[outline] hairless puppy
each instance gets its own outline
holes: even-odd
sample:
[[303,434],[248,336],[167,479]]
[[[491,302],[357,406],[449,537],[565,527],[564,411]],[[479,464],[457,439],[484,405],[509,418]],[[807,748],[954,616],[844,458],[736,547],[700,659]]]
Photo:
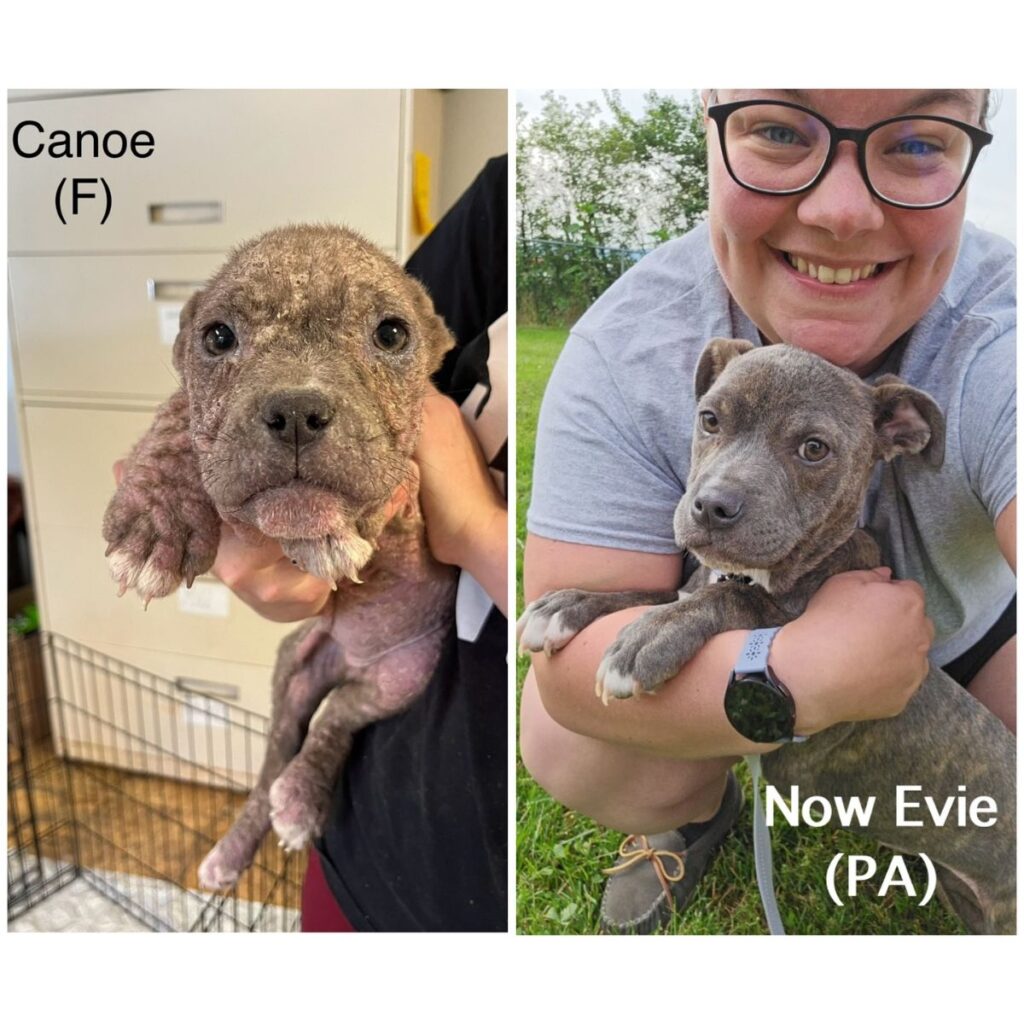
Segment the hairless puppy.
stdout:
[[[199,867],[201,885],[220,890],[237,882],[271,825],[288,851],[300,849],[321,832],[335,782],[357,729],[401,710],[422,691],[437,662],[451,615],[455,571],[432,560],[417,502],[418,472],[412,457],[431,374],[453,342],[424,289],[387,256],[353,232],[330,226],[294,226],[270,232],[240,247],[183,310],[172,357],[183,386],[159,411],[150,430],[132,452],[103,522],[109,566],[122,592],[134,588],[145,601],[168,594],[213,566],[223,521],[246,539],[274,538],[297,566],[332,583],[335,592],[319,617],[303,625],[282,643],[274,672],[270,731],[259,779],[236,821]],[[398,513],[391,515],[399,487],[408,498]]]
[[[816,356],[789,346],[754,347],[747,341],[716,339],[702,352],[696,375],[698,407],[687,488],[673,519],[677,543],[703,563],[679,591],[600,593],[571,590],[549,593],[527,607],[517,626],[523,649],[554,654],[590,623],[614,611],[645,604],[658,605],[622,630],[598,667],[597,692],[605,701],[659,689],[717,632],[782,625],[801,614],[814,591],[832,574],[879,565],[878,545],[856,524],[874,462],[913,455],[937,469],[943,462],[944,420],[932,398],[888,374],[872,385]],[[927,854],[935,863],[943,896],[971,932],[1007,934],[1015,931],[1015,740],[1000,720],[934,666],[903,712],[892,719],[836,724],[803,742],[783,745],[762,759],[766,778],[784,791],[796,784],[806,797],[877,799],[868,824],[857,829],[898,850]],[[960,794],[959,785],[996,802],[996,821],[987,827],[924,818],[921,825],[899,824],[896,787],[917,785],[940,806]]]

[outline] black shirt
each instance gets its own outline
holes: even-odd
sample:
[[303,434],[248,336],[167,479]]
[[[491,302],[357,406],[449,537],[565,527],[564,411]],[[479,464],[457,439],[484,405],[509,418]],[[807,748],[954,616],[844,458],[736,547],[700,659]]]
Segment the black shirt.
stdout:
[[[318,845],[326,879],[344,914],[357,930],[402,931],[506,931],[507,925],[507,621],[494,607],[474,642],[458,639],[454,627],[449,632],[440,661],[425,691],[405,712],[360,731],[338,784],[325,832]],[[505,386],[505,375],[496,380],[487,328],[507,310],[507,158],[493,159],[410,260],[406,269],[424,282],[458,342],[436,377],[437,386],[461,403],[474,391],[473,415],[481,413],[492,387]],[[485,453],[493,470],[504,474],[507,448],[507,423],[502,443]]]

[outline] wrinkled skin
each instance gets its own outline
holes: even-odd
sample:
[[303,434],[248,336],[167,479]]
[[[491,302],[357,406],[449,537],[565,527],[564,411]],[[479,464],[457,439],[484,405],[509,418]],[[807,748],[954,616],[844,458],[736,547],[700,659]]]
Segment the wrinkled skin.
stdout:
[[[331,582],[336,591],[318,619],[304,625],[282,644],[274,675],[270,735],[258,782],[234,825],[200,866],[200,883],[216,890],[234,885],[272,824],[286,849],[300,849],[322,830],[331,792],[356,729],[401,710],[421,692],[438,659],[451,611],[455,574],[430,557],[417,500],[418,473],[412,458],[431,374],[453,342],[423,288],[385,255],[351,231],[327,226],[296,226],[272,231],[236,249],[222,269],[184,307],[173,357],[184,387],[158,411],[153,426],[132,452],[103,522],[108,560],[121,592],[134,588],[145,601],[168,594],[213,566],[223,519],[245,539],[275,538],[296,565]],[[399,487],[409,498],[394,516],[392,499]],[[323,711],[311,729],[309,720],[323,703]]]

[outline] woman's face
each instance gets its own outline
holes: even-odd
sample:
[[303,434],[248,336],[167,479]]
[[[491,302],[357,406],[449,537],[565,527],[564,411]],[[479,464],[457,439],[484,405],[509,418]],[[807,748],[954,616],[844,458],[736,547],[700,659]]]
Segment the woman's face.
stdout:
[[[886,350],[925,313],[946,282],[957,252],[966,199],[965,190],[944,207],[922,211],[900,209],[881,202],[869,193],[858,168],[856,148],[851,142],[840,143],[826,176],[809,192],[794,196],[759,195],[739,186],[731,178],[723,161],[716,125],[707,120],[709,163],[709,220],[715,257],[731,294],[769,340],[790,343],[862,374],[879,364]],[[978,125],[983,94],[979,91],[880,90],[718,90],[715,102],[755,99],[782,99],[811,108],[839,127],[863,128],[886,118],[908,113],[941,115]],[[883,264],[879,273],[850,284],[825,284],[792,266],[787,256],[836,270],[858,270],[870,264]]]

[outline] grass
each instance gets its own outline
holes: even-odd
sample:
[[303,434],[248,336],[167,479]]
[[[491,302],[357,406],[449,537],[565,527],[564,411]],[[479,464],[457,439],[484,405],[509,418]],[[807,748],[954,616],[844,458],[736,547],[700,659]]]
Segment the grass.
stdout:
[[[522,934],[588,934],[598,930],[598,908],[604,881],[600,868],[612,865],[622,837],[557,804],[517,765],[517,931]],[[792,934],[961,934],[963,929],[935,897],[927,907],[918,908],[916,899],[895,888],[880,899],[876,887],[862,886],[860,895],[839,908],[832,903],[826,888],[827,867],[836,853],[873,855],[881,879],[892,854],[867,839],[839,830],[775,825],[771,830],[777,896],[786,930]],[[687,935],[763,934],[767,931],[756,884],[751,833],[751,789],[744,765],[737,769],[747,800],[738,825],[721,850],[684,915],[675,915],[666,932]],[[522,561],[526,511],[529,504],[537,420],[543,390],[566,337],[565,329],[520,328],[517,334],[517,603],[522,610]],[[909,862],[916,891],[924,892],[924,867],[911,858]],[[517,658],[517,676],[520,687],[529,665],[527,658]]]

